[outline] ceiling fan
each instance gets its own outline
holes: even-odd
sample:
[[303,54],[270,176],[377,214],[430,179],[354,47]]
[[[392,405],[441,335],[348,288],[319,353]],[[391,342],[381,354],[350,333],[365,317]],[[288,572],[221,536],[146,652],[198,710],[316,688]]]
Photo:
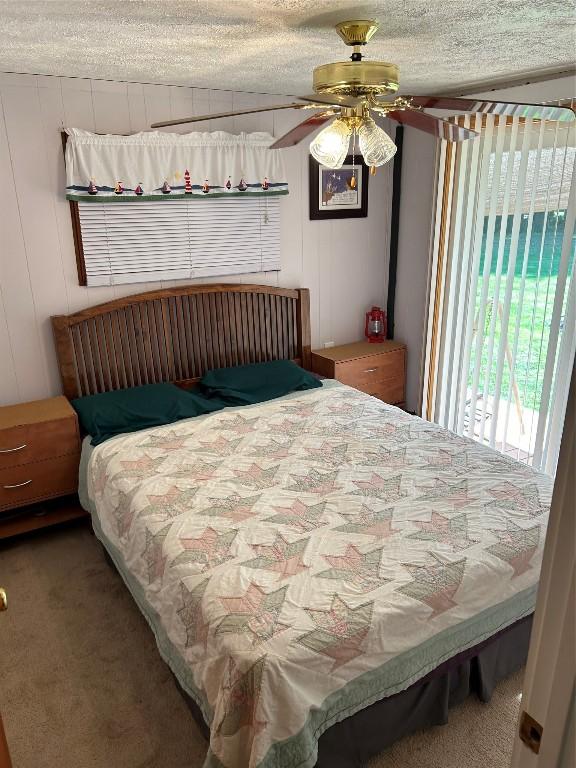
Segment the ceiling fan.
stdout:
[[468,128],[429,114],[422,110],[429,109],[502,115],[539,119],[568,121],[574,119],[574,111],[570,108],[537,104],[522,104],[438,96],[396,96],[399,86],[399,69],[395,64],[364,59],[361,50],[378,30],[379,24],[372,20],[353,20],[339,23],[335,29],[346,45],[354,49],[349,61],[326,64],[315,68],[313,74],[313,95],[297,97],[299,102],[170,120],[152,124],[153,129],[226,117],[285,109],[320,109],[273,143],[269,148],[277,149],[295,145],[323,125],[329,123],[310,144],[310,151],[320,164],[332,168],[342,167],[348,153],[351,138],[355,152],[356,141],[367,165],[374,167],[382,165],[391,159],[397,150],[393,141],[373,119],[373,115],[386,117],[450,141],[457,142],[476,137],[478,133]]

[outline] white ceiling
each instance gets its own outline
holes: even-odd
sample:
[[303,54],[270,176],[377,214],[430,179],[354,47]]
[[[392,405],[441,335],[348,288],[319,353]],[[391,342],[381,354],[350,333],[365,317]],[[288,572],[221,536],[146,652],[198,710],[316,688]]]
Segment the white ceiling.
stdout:
[[388,0],[377,2],[355,2],[351,0],[0,0],[0,71],[61,75],[286,94],[303,94],[311,92],[311,70],[318,64],[345,59],[350,53],[331,28],[336,22],[352,18],[377,18],[382,26],[366,51],[369,57],[400,64],[402,92],[418,94],[458,90],[458,86],[512,79],[530,73],[568,69],[574,57],[575,37],[573,0]]

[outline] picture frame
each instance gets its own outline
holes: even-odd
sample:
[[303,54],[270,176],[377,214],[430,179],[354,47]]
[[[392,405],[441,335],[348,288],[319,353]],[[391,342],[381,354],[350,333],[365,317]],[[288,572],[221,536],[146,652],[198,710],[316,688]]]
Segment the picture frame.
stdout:
[[[309,220],[356,218],[368,217],[368,196],[369,168],[364,162],[361,156],[356,156],[353,163],[352,155],[348,155],[342,167],[336,170],[321,166],[311,154],[309,160]],[[349,184],[353,168],[356,176],[356,189],[351,191]]]

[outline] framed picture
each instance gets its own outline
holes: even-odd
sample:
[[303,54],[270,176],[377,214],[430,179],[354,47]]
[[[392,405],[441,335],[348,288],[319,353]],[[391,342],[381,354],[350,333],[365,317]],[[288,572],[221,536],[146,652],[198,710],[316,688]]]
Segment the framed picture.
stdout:
[[[342,168],[336,170],[321,166],[310,154],[309,159],[309,216],[311,220],[366,217],[368,210],[368,193],[369,169],[360,156],[356,156],[354,166],[352,155],[347,156]],[[351,183],[353,175],[357,181],[355,187]]]

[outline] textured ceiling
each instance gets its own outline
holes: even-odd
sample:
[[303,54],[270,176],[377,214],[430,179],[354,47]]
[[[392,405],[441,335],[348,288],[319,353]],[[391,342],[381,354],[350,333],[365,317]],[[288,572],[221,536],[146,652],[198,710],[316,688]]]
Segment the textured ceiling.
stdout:
[[171,84],[282,94],[308,93],[311,89],[311,69],[318,64],[345,59],[350,52],[331,29],[336,22],[352,18],[377,18],[382,26],[366,51],[369,57],[400,64],[402,92],[418,94],[457,90],[459,86],[518,77],[530,72],[551,71],[569,67],[573,58],[575,36],[573,0],[390,0],[382,2],[360,2],[337,0],[0,0],[0,71],[23,72]]

